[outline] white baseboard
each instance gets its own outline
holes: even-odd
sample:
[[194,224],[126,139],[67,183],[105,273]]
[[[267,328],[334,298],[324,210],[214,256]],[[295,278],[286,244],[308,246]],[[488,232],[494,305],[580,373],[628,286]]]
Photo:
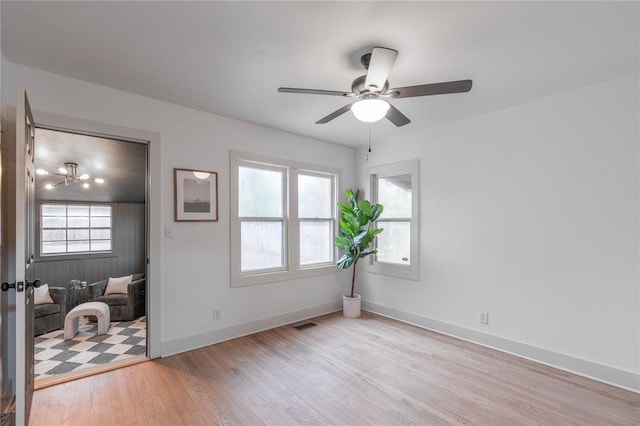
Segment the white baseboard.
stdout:
[[252,334],[262,331],[297,322],[322,315],[338,311],[342,309],[342,301],[316,306],[296,311],[265,318],[210,331],[182,338],[166,341],[162,343],[162,356],[168,356],[192,350],[214,344]]
[[518,342],[417,315],[362,300],[362,305],[364,310],[420,327],[504,352],[523,358],[618,387],[635,392],[640,394],[640,375],[578,358],[555,352]]

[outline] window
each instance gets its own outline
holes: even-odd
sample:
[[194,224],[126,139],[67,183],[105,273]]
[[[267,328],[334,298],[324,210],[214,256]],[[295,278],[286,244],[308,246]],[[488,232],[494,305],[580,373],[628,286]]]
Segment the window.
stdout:
[[335,249],[333,243],[336,227],[336,189],[338,172],[336,170],[247,154],[231,152],[231,177],[232,228],[231,243],[232,286],[241,286],[333,272],[335,263]]
[[286,265],[285,258],[286,254],[284,241],[286,226],[285,209],[286,169],[248,163],[238,167],[238,214],[241,224],[241,272],[282,270]]
[[418,266],[419,260],[418,243],[418,160],[405,162],[373,168],[369,171],[371,186],[372,200],[385,206],[383,212],[375,225],[385,230],[376,237],[376,243],[377,254],[370,259],[371,271],[379,273],[403,278],[418,279]]
[[327,175],[315,174],[300,171],[298,175],[298,213],[300,225],[299,239],[300,255],[299,259],[300,265],[307,266],[317,264],[334,263],[334,250],[333,244],[335,223],[334,218],[335,205],[334,198],[335,190],[333,176]]
[[47,203],[41,205],[40,230],[40,255],[49,255],[70,254],[111,251],[112,246],[111,217],[111,205],[99,205]]

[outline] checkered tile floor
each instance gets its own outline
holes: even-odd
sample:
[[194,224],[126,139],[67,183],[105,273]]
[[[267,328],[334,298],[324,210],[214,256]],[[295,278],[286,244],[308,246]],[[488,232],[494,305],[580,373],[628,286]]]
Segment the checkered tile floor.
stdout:
[[79,333],[71,340],[64,340],[64,330],[57,330],[35,337],[35,378],[43,378],[66,373],[105,364],[110,362],[123,360],[146,354],[146,317],[141,317],[133,321],[119,322],[111,322],[110,327],[106,334],[96,335],[97,323],[90,323],[85,319],[81,318]]

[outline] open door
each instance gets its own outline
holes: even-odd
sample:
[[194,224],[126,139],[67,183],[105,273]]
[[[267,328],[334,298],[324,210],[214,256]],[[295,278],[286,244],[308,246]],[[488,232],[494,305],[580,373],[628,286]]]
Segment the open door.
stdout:
[[[2,286],[3,300],[13,301],[14,306],[7,309],[14,312],[13,322],[16,326],[7,330],[9,340],[15,342],[15,351],[9,350],[6,355],[15,367],[13,376],[16,383],[11,386],[15,391],[14,416],[10,412],[5,416],[7,424],[26,425],[28,421],[33,390],[34,368],[33,287],[39,286],[39,281],[33,278],[31,265],[34,258],[34,216],[35,208],[34,191],[35,185],[34,150],[35,128],[25,89],[18,92],[15,114],[15,126],[12,125],[13,117],[9,117],[9,125],[3,139],[2,171]],[[3,321],[2,328],[3,356],[5,351],[5,325]],[[4,312],[1,320],[5,320]],[[5,371],[3,358],[3,374]]]
[[[0,426],[6,426],[15,424],[15,292],[0,291]],[[0,165],[0,182],[4,182],[3,170],[5,166],[2,162],[3,145],[8,144],[8,133],[6,123],[6,109],[3,106],[0,117]],[[7,265],[5,259],[5,252],[0,253],[0,278],[5,279]],[[0,199],[5,195],[3,184],[0,188]],[[0,236],[3,232],[4,220],[0,220]],[[4,219],[5,215],[4,210],[0,208],[0,218]]]

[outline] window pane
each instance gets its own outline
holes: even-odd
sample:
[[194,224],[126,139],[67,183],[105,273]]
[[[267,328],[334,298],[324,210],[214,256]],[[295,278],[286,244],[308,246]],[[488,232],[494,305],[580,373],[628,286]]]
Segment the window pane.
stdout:
[[283,222],[279,221],[271,221],[267,222],[241,222],[241,271],[247,271],[261,269],[275,268],[284,266],[283,234]]
[[83,205],[69,205],[68,208],[68,216],[89,216],[89,206]]
[[42,217],[42,227],[45,228],[65,228],[66,226],[66,217]]
[[283,181],[284,173],[280,171],[260,169],[247,167],[239,167],[239,191],[238,204],[240,217],[283,217]]
[[66,238],[66,231],[64,230],[43,230],[42,233],[42,240],[45,241],[56,241],[65,240]]
[[89,218],[87,217],[68,217],[68,228],[88,228],[89,226]]
[[111,216],[111,207],[109,206],[91,206],[91,216]]
[[92,240],[91,243],[91,251],[107,251],[111,250],[111,241],[109,240]]
[[66,205],[59,205],[43,204],[42,207],[42,215],[45,216],[66,216]]
[[410,264],[410,222],[391,222],[385,221],[383,222],[378,222],[378,226],[385,230],[377,236],[377,248],[378,252],[376,256],[377,261],[406,265]]
[[70,240],[88,240],[89,238],[89,230],[87,229],[69,229],[67,232],[67,239]]
[[109,229],[92,229],[91,232],[91,239],[111,239],[111,230]]
[[318,263],[333,262],[333,234],[332,229],[333,225],[333,221],[323,221],[303,222],[300,223],[300,264],[303,265]]
[[90,250],[90,246],[89,241],[68,241],[68,252],[86,252]]
[[66,242],[43,242],[42,245],[42,254],[58,253],[62,253],[66,252]]
[[109,228],[111,225],[111,218],[109,217],[91,217],[91,227],[102,227]]
[[333,207],[332,198],[332,179],[327,177],[312,176],[300,174],[298,177],[298,206],[300,218],[332,218],[333,216],[331,212]]
[[396,176],[384,178],[378,178],[378,202],[382,204],[384,208],[381,218],[411,218],[412,210],[412,193],[411,174]]

